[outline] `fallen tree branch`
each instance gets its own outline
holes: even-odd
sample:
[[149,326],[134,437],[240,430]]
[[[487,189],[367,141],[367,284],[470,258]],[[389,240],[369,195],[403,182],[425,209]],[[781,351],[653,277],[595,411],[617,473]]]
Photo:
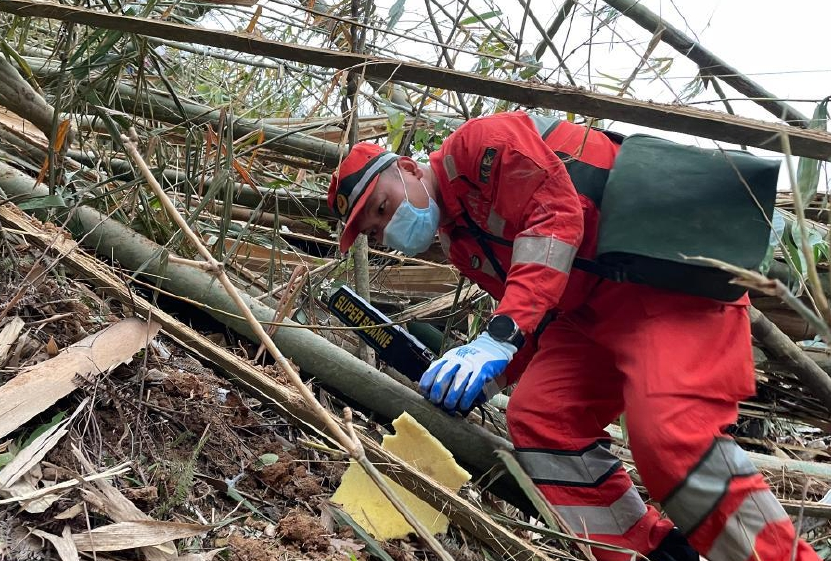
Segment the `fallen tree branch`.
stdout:
[[[302,63],[344,69],[361,67],[365,77],[386,80],[396,78],[459,92],[480,94],[533,107],[541,107],[623,121],[662,130],[681,130],[692,135],[778,151],[782,151],[777,133],[789,133],[793,154],[823,160],[831,158],[831,134],[813,130],[796,130],[792,127],[737,117],[718,112],[618,98],[580,89],[521,83],[495,79],[465,72],[445,70],[421,64],[271,41],[248,34],[209,30],[168,22],[108,13],[65,5],[27,0],[2,0],[0,10],[21,16],[42,17],[74,22],[106,29],[111,29],[235,50],[242,52],[291,60]],[[333,166],[338,161],[335,154],[328,165]],[[328,155],[318,154],[321,159]]]
[[750,311],[751,330],[752,334],[759,342],[775,359],[786,362],[790,366],[790,370],[822,403],[827,408],[831,408],[831,377],[824,371],[772,322],[765,317],[759,310],[751,306]]

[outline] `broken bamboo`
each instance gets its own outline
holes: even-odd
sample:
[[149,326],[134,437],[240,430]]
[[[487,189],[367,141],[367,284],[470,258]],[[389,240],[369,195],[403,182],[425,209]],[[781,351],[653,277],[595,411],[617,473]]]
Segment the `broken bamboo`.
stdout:
[[752,334],[775,359],[786,362],[790,366],[790,370],[823,404],[827,408],[831,408],[831,377],[824,371],[773,323],[752,305],[749,310]]
[[128,361],[156,335],[160,326],[153,322],[149,324],[135,319],[126,319],[89,336],[65,349],[61,354],[28,368],[0,388],[0,437],[5,436],[73,391],[92,375],[98,375],[114,366]]
[[216,260],[200,238],[191,228],[176,209],[138,151],[138,138],[135,129],[130,128],[129,135],[122,135],[122,144],[169,217],[195,248],[204,261],[191,261],[171,256],[171,260],[208,272],[218,280],[238,311],[242,313],[257,338],[267,349],[283,372],[315,415],[324,425],[327,431],[344,450],[353,458],[418,535],[437,556],[445,561],[454,561],[441,544],[404,503],[382,476],[373,463],[368,460],[363,446],[352,428],[352,415],[349,407],[344,410],[345,431],[335,420],[332,414],[317,400],[312,391],[302,380],[294,365],[283,355],[247,305],[225,271],[223,264]]

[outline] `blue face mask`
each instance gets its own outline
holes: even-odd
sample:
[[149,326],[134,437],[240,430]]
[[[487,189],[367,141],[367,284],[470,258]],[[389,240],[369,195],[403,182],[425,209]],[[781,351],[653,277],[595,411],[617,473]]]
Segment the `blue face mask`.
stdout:
[[[428,196],[429,203],[427,208],[417,208],[409,201],[404,180],[399,168],[398,172],[404,186],[405,200],[401,203],[385,228],[383,238],[384,245],[401,252],[408,256],[414,256],[427,250],[433,241],[439,225],[440,211],[434,200]],[[427,192],[426,187],[422,180],[422,185]]]

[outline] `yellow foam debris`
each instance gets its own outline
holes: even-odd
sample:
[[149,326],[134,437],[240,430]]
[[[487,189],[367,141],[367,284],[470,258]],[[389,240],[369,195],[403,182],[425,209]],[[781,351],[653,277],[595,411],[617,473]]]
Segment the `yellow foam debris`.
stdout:
[[[396,434],[384,436],[381,446],[453,492],[458,491],[464,483],[470,480],[471,475],[457,464],[448,450],[409,414],[405,412],[392,422]],[[358,523],[376,538],[383,540],[403,538],[414,530],[358,465],[353,460],[344,474],[340,485],[332,498],[333,502],[342,504],[345,511]],[[413,514],[434,534],[447,532],[448,518],[401,486],[385,477],[387,481]]]

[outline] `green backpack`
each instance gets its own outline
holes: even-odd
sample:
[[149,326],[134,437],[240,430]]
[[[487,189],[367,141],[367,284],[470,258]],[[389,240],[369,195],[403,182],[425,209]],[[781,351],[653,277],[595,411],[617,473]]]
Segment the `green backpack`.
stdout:
[[734,301],[744,294],[745,288],[729,283],[733,275],[686,258],[699,256],[716,259],[751,270],[757,270],[767,253],[777,184],[779,161],[760,158],[743,151],[706,149],[682,145],[652,136],[638,134],[627,137],[622,143],[602,194],[598,246],[595,262],[575,262],[576,268],[591,269],[605,277],[726,301]]

